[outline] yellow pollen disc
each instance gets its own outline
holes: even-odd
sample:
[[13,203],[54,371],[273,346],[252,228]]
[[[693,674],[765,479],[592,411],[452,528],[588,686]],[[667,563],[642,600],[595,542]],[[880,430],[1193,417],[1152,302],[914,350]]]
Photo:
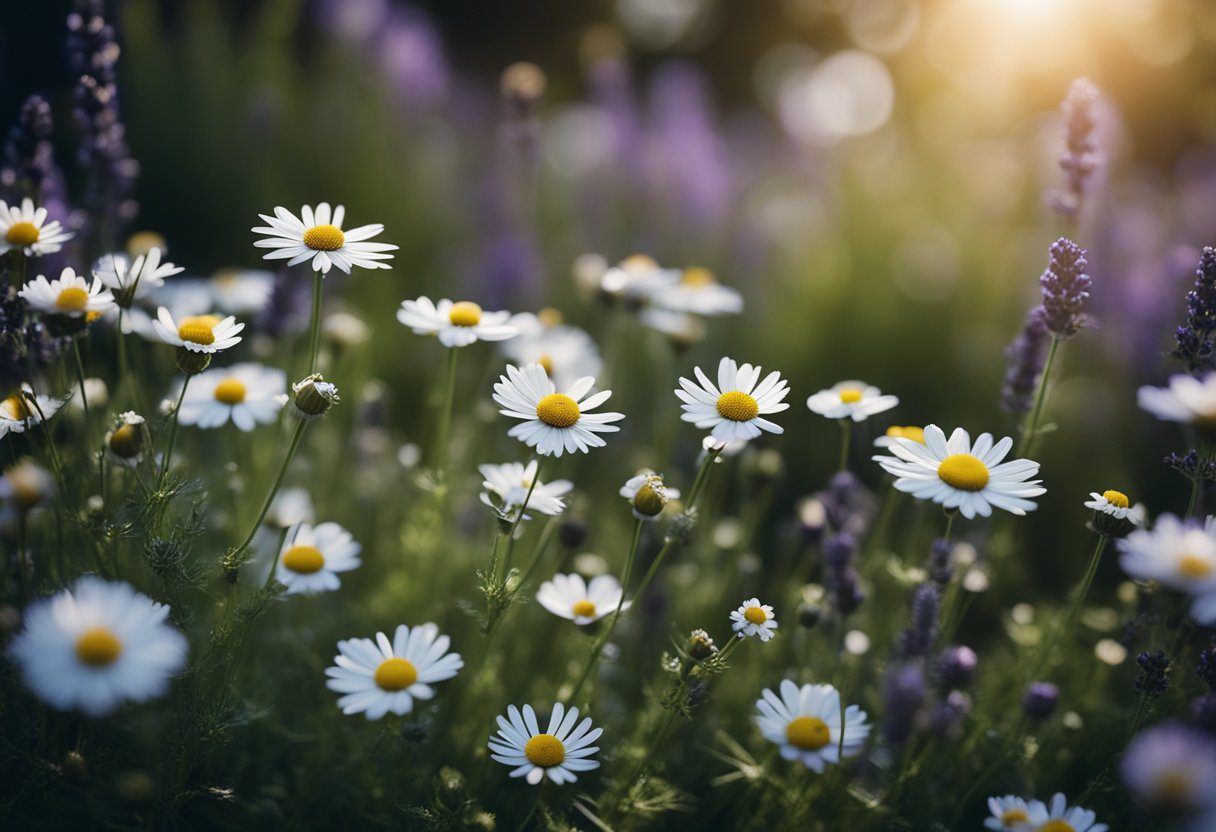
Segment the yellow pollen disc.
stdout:
[[717,412],[724,418],[732,421],[741,422],[749,421],[758,415],[758,403],[751,395],[738,391],[730,391],[722,394],[718,399],[716,405]]
[[85,315],[86,322],[91,323],[101,318],[102,317],[102,313],[98,311],[88,311]]
[[920,427],[912,426],[902,427],[902,432],[900,435],[904,438],[917,442],[921,444],[925,444],[924,429]]
[[768,620],[768,616],[762,607],[748,607],[744,612],[744,617],[749,623],[759,625],[764,623]]
[[135,425],[125,424],[120,426],[110,434],[109,443],[110,449],[118,456],[125,459],[129,459],[137,455],[140,450],[140,437]]
[[1170,770],[1165,772],[1157,779],[1155,786],[1160,802],[1170,806],[1186,806],[1194,790],[1194,783],[1187,772],[1180,770]]
[[1129,498],[1124,493],[1114,490],[1106,490],[1102,495],[1110,504],[1118,508],[1128,508],[1130,504]]
[[554,370],[552,357],[548,354],[543,354],[537,359],[537,363],[545,370],[546,374],[552,377]]
[[790,744],[800,749],[807,750],[819,750],[830,743],[830,730],[825,722],[815,717],[807,716],[801,716],[794,719],[787,725],[786,732],[787,739]]
[[716,280],[712,272],[707,269],[700,267],[693,267],[685,270],[682,275],[681,281],[684,285],[694,287],[702,287],[716,284]]
[[344,245],[345,237],[342,231],[332,224],[317,225],[307,230],[303,236],[303,243],[310,249],[321,251],[333,251],[339,249]]
[[38,242],[40,235],[40,231],[33,223],[27,222],[17,222],[10,226],[5,235],[5,240],[10,244],[16,246],[28,246]]
[[76,641],[75,650],[77,658],[84,664],[95,667],[100,667],[112,664],[117,660],[123,649],[121,642],[114,634],[105,628],[97,627],[85,631]]
[[3,410],[5,416],[14,421],[23,421],[29,418],[33,415],[29,406],[23,398],[19,395],[13,395],[4,400],[0,405],[0,410]]
[[561,741],[554,736],[546,733],[536,735],[529,739],[525,746],[524,751],[526,757],[533,765],[545,768],[555,766],[563,762],[565,758],[565,748]]
[[385,691],[394,692],[406,689],[417,681],[417,671],[414,665],[404,658],[395,657],[383,661],[376,669],[374,679],[377,686]]
[[247,390],[246,385],[237,379],[233,378],[229,378],[220,382],[216,387],[214,391],[214,398],[221,403],[229,405],[235,405],[245,401]]
[[1075,832],[1075,828],[1070,824],[1063,820],[1057,819],[1053,819],[1038,828],[1037,832]]
[[582,600],[575,603],[572,608],[573,615],[583,617],[594,617],[596,613],[596,605],[592,602],[588,600]]
[[206,345],[214,343],[214,336],[213,329],[221,321],[215,315],[188,316],[179,323],[178,334],[183,341]]
[[309,574],[317,572],[323,568],[325,561],[323,554],[315,547],[306,545],[295,545],[288,549],[283,558],[283,565],[294,572],[302,574]]
[[453,304],[449,314],[449,321],[455,326],[469,327],[476,326],[480,322],[483,309],[475,302],[462,301]]
[[88,303],[89,297],[89,292],[80,287],[74,286],[61,290],[56,299],[56,308],[65,312],[79,312],[85,309]]
[[1004,812],[1001,816],[1001,823],[1006,826],[1011,826],[1015,823],[1021,822],[1029,820],[1029,816],[1024,810],[1015,808]]
[[1183,575],[1192,578],[1202,578],[1208,576],[1212,571],[1212,564],[1206,559],[1196,555],[1190,554],[1184,554],[1179,558],[1177,570]]
[[968,491],[980,491],[989,483],[989,472],[987,467],[976,457],[970,454],[955,454],[945,458],[939,465],[937,472],[940,479],[948,485],[959,490]]
[[859,402],[863,397],[863,391],[856,388],[843,388],[837,391],[842,403],[849,404]]
[[536,408],[537,418],[548,425],[560,428],[567,428],[578,422],[580,415],[580,410],[576,402],[569,396],[559,393],[552,393],[541,399]]

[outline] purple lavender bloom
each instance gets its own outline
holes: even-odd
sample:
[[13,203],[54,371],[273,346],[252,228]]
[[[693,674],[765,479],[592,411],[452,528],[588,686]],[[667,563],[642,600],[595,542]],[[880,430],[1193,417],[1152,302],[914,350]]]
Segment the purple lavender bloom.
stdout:
[[1042,290],[1045,327],[1053,334],[1063,340],[1075,336],[1086,323],[1085,306],[1090,294],[1091,279],[1085,272],[1087,265],[1085,250],[1066,238],[1060,238],[1051,247],[1048,267],[1040,279]]
[[1098,148],[1096,138],[1096,115],[1099,93],[1098,87],[1087,79],[1081,78],[1072,82],[1061,107],[1065,129],[1066,150],[1058,162],[1066,177],[1066,189],[1051,194],[1050,204],[1069,224],[1075,224],[1081,212],[1089,179],[1102,163],[1103,158]]
[[1008,362],[1002,390],[1002,406],[1008,413],[1026,413],[1032,408],[1039,378],[1045,366],[1049,339],[1045,311],[1042,306],[1036,306],[1028,313],[1021,331],[1005,350],[1005,355]]
[[613,126],[615,158],[613,168],[623,178],[627,185],[638,187],[645,181],[643,162],[643,133],[638,105],[633,86],[631,72],[625,60],[617,53],[595,59],[588,67],[588,81],[591,102],[608,116]]
[[1204,482],[1211,482],[1216,481],[1216,460],[1212,460],[1200,455],[1197,449],[1192,449],[1184,454],[1172,452],[1162,460],[1165,464],[1190,481],[1200,480]]
[[494,308],[511,305],[531,296],[543,274],[543,267],[540,256],[532,239],[523,232],[510,228],[503,228],[487,240],[474,267],[475,285],[480,298]]
[[34,94],[26,100],[20,110],[16,124],[10,131],[4,151],[4,164],[0,171],[0,184],[6,193],[12,196],[30,196],[36,200],[44,180],[54,172],[53,149],[50,139],[53,128],[51,109],[46,99]]
[[940,594],[936,586],[930,583],[922,583],[915,588],[912,594],[910,622],[901,635],[899,645],[899,655],[903,658],[921,658],[926,656],[933,645],[937,630],[940,601]]
[[884,736],[892,743],[898,744],[904,742],[911,734],[915,726],[915,720],[925,701],[925,685],[923,671],[918,663],[894,664],[887,671],[884,691],[885,715],[883,726]]
[[255,328],[259,333],[271,337],[277,337],[283,334],[301,332],[308,328],[311,305],[311,292],[308,281],[298,279],[289,269],[282,269],[275,274],[269,298],[257,316]]
[[441,39],[429,19],[419,11],[405,7],[392,14],[382,23],[376,48],[376,55],[382,72],[407,110],[411,112],[424,111],[433,107],[445,97],[451,85],[451,74]]
[[1214,691],[1216,691],[1216,643],[1213,643],[1201,651],[1196,667],[1196,673],[1200,679]]
[[1163,651],[1159,650],[1154,655],[1146,651],[1139,654],[1136,661],[1139,666],[1139,671],[1133,687],[1137,692],[1149,697],[1157,697],[1164,693],[1169,687],[1169,681],[1168,674],[1171,663]]
[[954,690],[949,693],[944,701],[940,702],[929,713],[929,727],[936,735],[946,738],[957,738],[962,721],[971,712],[972,706],[971,698],[962,691]]
[[853,564],[853,560],[857,546],[856,539],[845,531],[830,536],[824,543],[825,582],[835,601],[835,606],[842,617],[850,614],[858,608],[864,599],[864,593],[859,584],[859,577]]
[[943,538],[937,538],[931,543],[929,561],[929,574],[931,579],[942,588],[950,583],[953,575],[953,569],[952,556],[953,548],[949,541]]
[[1177,723],[1167,723],[1144,730],[1132,740],[1122,758],[1120,767],[1123,780],[1139,801],[1184,823],[1187,830],[1211,830],[1216,822],[1216,739]]
[[821,494],[817,495],[826,513],[829,525],[834,529],[847,532],[858,537],[863,536],[868,526],[873,507],[873,497],[856,475],[847,470],[838,472],[829,479],[826,489]]
[[960,688],[965,687],[972,681],[978,662],[977,654],[969,647],[964,645],[946,647],[941,653],[936,663],[937,674],[943,686],[947,688]]
[[386,21],[390,12],[390,0],[320,0],[316,5],[316,17],[322,29],[357,46],[364,46],[374,38]]
[[1189,372],[1198,375],[1214,368],[1213,351],[1216,346],[1211,335],[1216,328],[1216,248],[1205,247],[1201,256],[1193,289],[1187,295],[1187,313],[1185,323],[1175,331],[1176,346],[1171,355],[1184,363]]
[[1055,711],[1059,703],[1060,694],[1057,685],[1045,682],[1032,682],[1025,691],[1022,702],[1023,709],[1028,716],[1037,719],[1046,719]]
[[19,387],[22,382],[28,381],[59,359],[71,339],[53,336],[48,330],[41,316],[36,319],[28,318],[26,303],[14,293],[6,290],[13,278],[6,263],[0,266],[0,323],[0,390],[11,390]]

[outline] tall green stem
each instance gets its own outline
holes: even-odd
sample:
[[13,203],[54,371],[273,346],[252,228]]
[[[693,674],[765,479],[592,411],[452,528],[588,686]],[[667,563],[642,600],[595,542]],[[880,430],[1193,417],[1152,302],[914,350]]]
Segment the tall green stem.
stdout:
[[158,477],[156,487],[158,491],[162,488],[170,466],[178,432],[180,411],[188,385],[192,377],[190,374],[185,374],[177,402],[172,415],[170,431],[161,471]]
[[271,488],[265,498],[258,515],[240,546],[235,551],[239,554],[245,552],[250,546],[255,535],[265,518],[273,501],[279,490],[292,460],[297,450],[308,422],[302,418],[297,424],[292,436],[288,449]]
[[313,274],[312,299],[310,328],[309,367],[309,374],[318,372],[317,362],[319,350],[320,334],[320,320],[321,316],[323,273],[315,270]]
[[852,421],[847,418],[839,420],[841,428],[841,442],[838,471],[844,471],[848,469],[848,459],[850,447]]
[[1023,428],[1015,458],[1024,457],[1030,450],[1036,437],[1046,396],[1049,377],[1055,361],[1060,341],[1059,337],[1053,335],[1044,367],[1040,379],[1033,407]]
[[1054,629],[1049,641],[1040,652],[1039,660],[1032,674],[1031,682],[1046,668],[1050,668],[1053,654],[1060,640],[1069,633],[1089,592],[1095,577],[1104,551],[1109,541],[1109,537],[1100,534],[1082,579],[1075,592],[1075,596],[1063,621]]

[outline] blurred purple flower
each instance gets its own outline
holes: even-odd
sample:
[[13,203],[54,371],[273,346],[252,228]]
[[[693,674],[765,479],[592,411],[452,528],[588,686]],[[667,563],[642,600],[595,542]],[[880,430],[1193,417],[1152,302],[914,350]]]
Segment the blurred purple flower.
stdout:
[[1075,336],[1086,323],[1085,307],[1090,295],[1091,278],[1085,272],[1087,265],[1085,250],[1066,238],[1060,238],[1051,247],[1048,267],[1040,279],[1041,280],[1045,327],[1058,338],[1067,339]]
[[431,21],[422,13],[410,7],[398,7],[382,22],[374,49],[378,63],[384,76],[406,109],[411,112],[425,111],[439,103],[449,91],[451,78],[447,57],[441,40]]
[[1097,107],[1100,94],[1098,88],[1087,79],[1081,78],[1072,83],[1061,106],[1064,123],[1066,148],[1058,163],[1065,174],[1066,184],[1065,190],[1053,192],[1050,196],[1050,204],[1070,225],[1075,225],[1082,209],[1089,179],[1102,163],[1102,155],[1098,149],[1096,138]]
[[891,743],[900,744],[910,736],[915,726],[915,720],[925,700],[925,686],[923,670],[917,662],[907,664],[893,664],[887,671],[884,690],[885,718],[883,722],[883,734]]
[[1048,334],[1045,309],[1041,306],[1036,306],[1029,311],[1021,331],[1005,350],[1007,365],[1002,392],[1002,407],[1010,413],[1024,413],[1029,411],[1033,403],[1039,378],[1045,366],[1048,344]]
[[1187,295],[1187,312],[1184,324],[1178,328],[1175,335],[1176,347],[1171,354],[1183,362],[1190,373],[1198,375],[1206,372],[1214,367],[1213,357],[1214,343],[1212,335],[1216,327],[1216,248],[1205,247],[1200,258],[1193,289]]

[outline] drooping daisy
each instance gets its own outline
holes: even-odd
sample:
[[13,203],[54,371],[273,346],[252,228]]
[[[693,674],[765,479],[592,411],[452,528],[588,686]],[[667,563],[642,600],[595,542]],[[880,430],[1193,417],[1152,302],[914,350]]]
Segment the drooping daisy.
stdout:
[[724,357],[720,361],[716,387],[699,367],[693,368],[699,385],[683,377],[678,380],[682,388],[674,391],[683,403],[682,419],[702,429],[710,428],[714,438],[723,442],[739,439],[748,440],[759,436],[763,430],[781,435],[783,428],[761,416],[785,411],[790,404],[783,402],[789,391],[788,385],[776,370],[760,381],[761,367],[748,364],[740,366],[732,359]]
[[995,832],[1021,832],[1029,821],[1031,805],[1042,807],[1042,803],[1036,800],[1028,802],[1023,798],[1011,795],[1000,797],[990,797],[987,802],[991,815],[984,823],[986,828]]
[[1170,514],[1160,516],[1151,530],[1141,529],[1134,531],[1118,543],[1121,568],[1131,576],[1143,580],[1152,580],[1193,596],[1192,615],[1196,620],[1205,625],[1216,621],[1216,517],[1209,517],[1204,525],[1184,521]]
[[874,446],[880,448],[887,448],[894,444],[894,439],[905,438],[924,445],[924,428],[916,426],[897,426],[893,425],[888,427],[884,434],[874,439]]
[[9,433],[23,433],[28,425],[38,425],[44,418],[49,420],[63,405],[67,399],[55,399],[48,396],[35,395],[28,384],[23,384],[21,390],[0,401],[0,438]]
[[350,533],[336,523],[327,522],[314,526],[307,523],[301,524],[292,538],[283,547],[279,555],[276,579],[286,586],[286,594],[306,593],[311,594],[339,589],[341,582],[337,574],[353,570],[361,564],[360,558],[361,546]]
[[135,591],[130,585],[87,576],[78,580],[73,587],[30,605],[25,612],[25,627],[13,643],[12,650],[27,685],[43,700],[61,710],[78,709],[95,718],[112,712],[124,701],[145,701],[165,694],[171,677],[183,667],[188,649],[185,637],[166,622],[170,609]]
[[1123,779],[1137,799],[1151,808],[1183,821],[1188,832],[1216,829],[1216,739],[1180,723],[1171,722],[1144,730],[1131,741],[1120,763]]
[[477,304],[469,301],[454,302],[449,299],[440,299],[437,304],[423,295],[415,300],[405,300],[397,313],[397,320],[417,334],[438,336],[439,341],[446,347],[463,347],[479,341],[500,341],[512,338],[517,334],[516,328],[508,323],[512,314],[506,311],[486,312]]
[[230,316],[223,318],[209,314],[184,317],[178,325],[168,309],[162,306],[158,311],[157,319],[153,323],[156,332],[164,342],[197,353],[213,354],[232,347],[243,339],[238,335],[245,327],[245,323],[237,323],[234,317]]
[[334,665],[326,669],[326,687],[342,695],[336,703],[346,716],[363,712],[368,720],[377,720],[390,712],[399,716],[412,712],[415,699],[428,700],[436,695],[432,684],[453,678],[465,664],[459,653],[448,653],[450,642],[449,636],[439,634],[438,627],[431,622],[413,627],[398,624],[391,642],[384,632],[378,632],[375,639],[357,638],[337,642],[339,653],[334,659]]
[[842,744],[845,757],[854,756],[860,752],[868,738],[871,726],[866,724],[867,714],[856,705],[847,706],[842,722],[840,696],[834,686],[805,684],[800,687],[786,678],[779,686],[780,696],[766,688],[757,702],[758,713],[755,718],[763,736],[780,747],[781,758],[792,761],[798,760],[817,773],[822,773],[829,764],[840,763]]
[[688,313],[707,317],[743,313],[744,303],[742,295],[734,289],[720,284],[712,272],[702,267],[693,267],[682,270],[677,279],[655,287],[650,295],[651,303],[658,307],[672,311]]
[[1135,525],[1142,525],[1144,518],[1138,507],[1131,505],[1127,495],[1117,490],[1107,490],[1101,493],[1091,492],[1089,501],[1084,502],[1085,507],[1121,520],[1127,520]]
[[585,452],[592,447],[602,447],[606,442],[597,434],[618,431],[619,427],[610,423],[624,419],[624,414],[613,412],[591,413],[611,396],[611,391],[605,390],[588,396],[596,380],[589,376],[578,379],[565,393],[559,393],[541,365],[529,364],[520,369],[512,365],[507,365],[507,372],[494,386],[493,398],[501,407],[500,414],[525,421],[509,429],[508,433],[543,455],[561,456],[565,452]]
[[992,435],[984,432],[972,443],[968,432],[958,427],[947,440],[941,428],[929,424],[924,431],[925,444],[899,437],[888,448],[895,456],[876,456],[872,458],[896,479],[894,487],[919,499],[931,500],[948,510],[957,509],[967,518],[991,516],[993,506],[1021,516],[1037,507],[1031,498],[1046,493],[1039,480],[1028,480],[1039,471],[1039,463],[1024,458],[1002,463],[1014,443],[1008,436],[994,443]]
[[590,758],[600,749],[592,745],[602,734],[603,728],[592,729],[592,721],[589,716],[576,726],[579,714],[578,708],[568,708],[559,702],[555,704],[546,731],[541,733],[535,713],[530,705],[523,705],[522,713],[513,705],[509,706],[506,717],[497,716],[498,733],[490,738],[488,746],[495,761],[514,767],[510,777],[524,777],[529,784],[537,785],[547,776],[555,785],[578,780],[576,774],[599,768],[600,762]]
[[647,468],[625,482],[619,491],[620,495],[630,502],[633,514],[638,520],[649,521],[656,520],[662,513],[670,501],[680,497],[680,491],[665,485],[663,477]]
[[162,262],[162,251],[158,246],[153,248],[131,260],[127,255],[119,253],[107,255],[99,259],[94,268],[94,273],[114,294],[119,305],[128,306],[134,301],[144,299],[152,292],[164,285],[165,278],[181,273],[184,269],[168,261]]
[[552,613],[580,625],[586,625],[615,612],[619,604],[622,612],[628,609],[631,602],[622,602],[623,593],[619,581],[611,575],[600,575],[592,579],[589,585],[580,574],[567,574],[556,574],[552,579],[541,584],[536,595],[537,601]]
[[855,422],[861,422],[869,417],[891,409],[898,405],[899,399],[895,395],[883,395],[880,389],[857,380],[846,380],[838,383],[809,397],[806,405],[811,411],[828,419],[851,419]]
[[1052,797],[1049,806],[1037,800],[1028,804],[1029,824],[1022,829],[1035,832],[1107,832],[1108,828],[1106,824],[1095,823],[1096,814],[1081,807],[1069,807],[1065,796],[1060,792]]
[[193,377],[186,389],[178,417],[181,424],[207,429],[220,427],[230,420],[239,429],[246,432],[251,431],[259,424],[269,424],[275,421],[286,401],[286,375],[282,370],[255,363],[239,363],[228,367],[209,369]]
[[46,222],[48,212],[45,207],[35,208],[32,199],[24,198],[20,206],[10,206],[0,199],[0,257],[11,250],[20,250],[27,256],[39,256],[59,251],[64,243],[73,237],[74,233],[63,230],[59,221]]
[[310,260],[313,270],[326,274],[334,264],[343,272],[350,273],[353,266],[370,269],[391,269],[386,261],[394,256],[388,253],[397,249],[396,245],[368,241],[385,230],[382,224],[369,224],[345,231],[341,231],[345,210],[341,204],[334,208],[323,202],[314,209],[308,205],[302,206],[300,218],[281,206],[274,209],[275,216],[259,215],[267,226],[253,228],[252,232],[266,236],[254,242],[255,247],[274,249],[264,259],[288,259],[288,267]]
[[599,375],[603,367],[599,351],[590,335],[582,329],[562,323],[560,314],[553,310],[545,310],[538,316],[527,312],[513,315],[508,323],[518,331],[518,336],[502,342],[501,351],[506,358],[518,366],[534,363],[541,365],[558,388],[566,388],[579,378]]
[[526,466],[520,463],[508,463],[496,465],[479,465],[478,469],[484,479],[483,486],[487,491],[481,493],[482,502],[503,516],[509,517],[527,501],[527,509],[549,516],[559,515],[566,507],[562,498],[572,490],[573,484],[567,480],[560,480],[547,483],[535,481],[539,462],[533,459]]
[[89,316],[90,320],[114,306],[114,298],[110,291],[105,289],[100,279],[95,276],[91,284],[82,276],[77,276],[71,267],[63,269],[59,278],[50,281],[42,275],[27,283],[18,293],[32,309],[47,315],[59,315],[74,318]]
[[1187,374],[1174,375],[1169,379],[1167,388],[1144,386],[1137,391],[1137,399],[1139,407],[1161,420],[1194,425],[1198,427],[1209,428],[1216,424],[1216,372],[1209,372],[1201,380]]
[[778,626],[772,606],[761,604],[758,598],[754,597],[743,602],[737,610],[731,612],[732,630],[742,638],[758,636],[762,642],[766,642],[772,638]]

